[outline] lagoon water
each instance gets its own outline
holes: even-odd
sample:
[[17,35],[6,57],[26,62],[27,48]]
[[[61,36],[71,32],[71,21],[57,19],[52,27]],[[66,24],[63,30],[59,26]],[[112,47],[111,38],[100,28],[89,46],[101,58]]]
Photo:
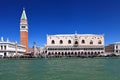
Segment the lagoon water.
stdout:
[[85,59],[79,58],[59,58],[41,59],[0,59],[0,80],[120,80],[120,57],[112,57],[108,58],[109,57],[105,58],[83,58]]

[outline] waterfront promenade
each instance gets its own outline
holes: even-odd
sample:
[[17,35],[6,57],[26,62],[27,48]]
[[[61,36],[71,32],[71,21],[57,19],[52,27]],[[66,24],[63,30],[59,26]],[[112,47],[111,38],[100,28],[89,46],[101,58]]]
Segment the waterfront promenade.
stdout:
[[16,59],[25,58],[23,59],[27,58],[25,59],[32,58],[88,58],[101,57],[120,57],[120,54],[116,53],[106,53],[102,54],[94,56],[80,55],[64,56],[56,56],[48,57],[47,55],[43,54],[42,54],[35,56],[32,54],[19,56],[0,56],[0,59]]

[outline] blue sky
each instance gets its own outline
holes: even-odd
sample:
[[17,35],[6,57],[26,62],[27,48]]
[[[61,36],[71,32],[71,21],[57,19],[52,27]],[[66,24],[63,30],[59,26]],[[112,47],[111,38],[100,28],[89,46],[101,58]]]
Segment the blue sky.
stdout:
[[20,36],[19,38],[20,33],[19,29],[20,19],[22,12],[22,8],[25,7],[29,25],[29,46],[32,47],[34,41],[35,42],[36,42],[38,46],[43,46],[46,42],[46,36],[47,34],[51,35],[58,34],[74,34],[76,30],[78,32],[76,33],[85,34],[104,34],[105,36],[105,45],[118,41],[120,41],[120,0],[0,0],[0,38],[2,35],[5,39],[9,37],[10,41],[15,41],[20,42]]

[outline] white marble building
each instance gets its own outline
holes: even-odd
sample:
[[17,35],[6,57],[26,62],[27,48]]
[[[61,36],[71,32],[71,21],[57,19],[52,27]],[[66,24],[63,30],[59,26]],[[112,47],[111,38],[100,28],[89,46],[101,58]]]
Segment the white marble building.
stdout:
[[120,55],[120,42],[116,42],[112,44],[113,48],[113,50],[112,50],[114,54],[119,55]]
[[88,34],[79,34],[75,33],[77,34],[68,34],[52,35],[47,35],[47,45],[45,46],[46,50],[46,57],[60,57],[65,56],[69,57],[74,56],[87,56],[85,57],[92,56],[96,56],[102,54],[104,54],[104,35]]
[[7,38],[7,41],[4,41],[3,38],[3,36],[0,41],[0,57],[10,57],[22,55],[26,52],[26,50],[25,46],[18,44],[15,42],[10,42]]

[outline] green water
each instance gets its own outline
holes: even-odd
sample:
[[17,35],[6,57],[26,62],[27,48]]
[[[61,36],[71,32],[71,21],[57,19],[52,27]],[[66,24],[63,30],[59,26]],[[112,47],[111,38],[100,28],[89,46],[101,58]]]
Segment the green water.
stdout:
[[0,80],[120,80],[120,58],[114,57],[112,58],[83,58],[85,59],[77,58],[61,58],[41,59],[0,59]]

